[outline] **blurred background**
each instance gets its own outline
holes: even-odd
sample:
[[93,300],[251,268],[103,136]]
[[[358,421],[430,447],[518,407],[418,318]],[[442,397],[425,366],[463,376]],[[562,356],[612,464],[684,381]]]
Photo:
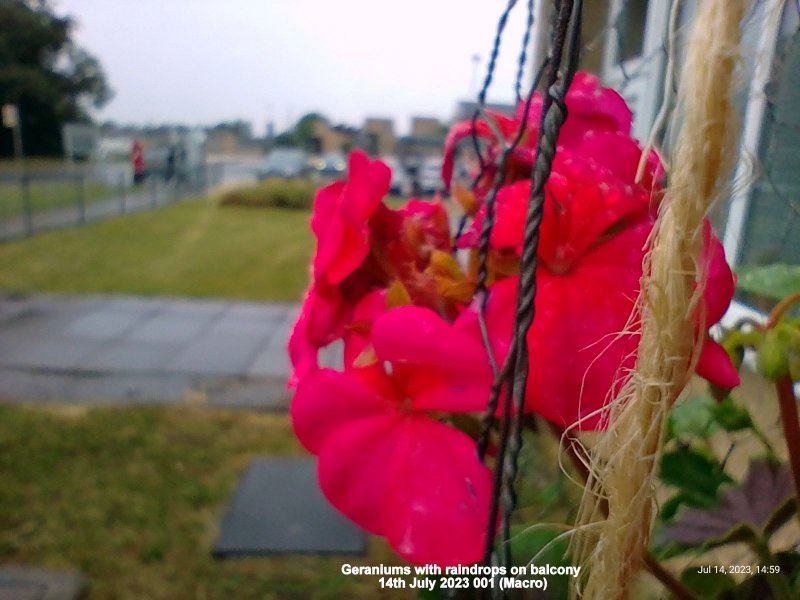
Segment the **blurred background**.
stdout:
[[[71,598],[315,598],[406,596],[340,573],[341,559],[321,557],[314,547],[264,560],[255,549],[227,562],[211,558],[240,475],[256,456],[301,456],[288,420],[286,341],[305,287],[314,243],[307,224],[315,188],[345,175],[347,152],[358,147],[392,167],[391,201],[440,194],[441,147],[450,126],[473,116],[505,0],[423,2],[200,0],[0,0],[0,560],[0,598],[40,598],[49,589]],[[730,198],[715,211],[714,224],[739,275],[739,292],[727,322],[763,315],[778,299],[800,288],[800,52],[797,5],[787,1],[779,12],[756,0],[744,26],[746,56],[737,103],[744,129]],[[677,0],[599,0],[585,3],[582,66],[625,95],[634,112],[634,136],[645,140],[662,105],[669,56],[670,14]],[[513,115],[518,70],[525,90],[546,48],[551,2],[535,2],[532,35],[523,45],[528,3],[520,1],[511,13],[487,100],[488,108]],[[543,468],[526,496],[544,515],[564,512],[566,490]],[[676,71],[695,2],[684,0],[675,9]],[[360,565],[396,561],[385,547],[371,539]],[[281,484],[268,482],[260,494],[281,496]],[[518,59],[524,46],[528,60],[519,72]]]

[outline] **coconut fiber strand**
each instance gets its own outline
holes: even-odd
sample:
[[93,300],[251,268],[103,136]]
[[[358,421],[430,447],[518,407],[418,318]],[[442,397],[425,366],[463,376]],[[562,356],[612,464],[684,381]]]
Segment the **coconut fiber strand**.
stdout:
[[654,480],[665,417],[689,379],[696,351],[695,332],[703,329],[699,305],[704,275],[699,265],[704,219],[714,201],[724,197],[736,144],[737,125],[732,104],[740,47],[740,25],[749,3],[742,0],[700,0],[687,45],[686,58],[679,85],[679,101],[674,125],[679,131],[669,165],[667,193],[659,211],[644,264],[641,292],[634,317],[641,320],[641,333],[635,371],[608,409],[609,426],[592,449],[589,476],[573,543],[574,556],[584,564],[588,574],[579,591],[582,599],[628,599],[633,577],[642,568],[655,509]]

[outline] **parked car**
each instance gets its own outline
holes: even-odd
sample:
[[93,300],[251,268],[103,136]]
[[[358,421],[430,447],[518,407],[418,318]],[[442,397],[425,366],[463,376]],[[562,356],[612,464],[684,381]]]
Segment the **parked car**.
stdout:
[[268,154],[263,164],[259,167],[257,172],[259,179],[265,179],[273,177],[293,178],[300,177],[306,174],[308,166],[307,167],[308,155],[302,150],[291,148],[276,148]]
[[308,164],[311,172],[326,177],[332,177],[337,178],[342,176],[346,169],[347,164],[345,156],[340,153],[327,153],[321,156],[313,157],[308,160]]
[[420,166],[417,174],[416,185],[418,194],[432,194],[444,190],[444,184],[441,176],[442,162],[441,158],[435,157],[425,159]]
[[380,159],[391,169],[392,173],[390,188],[390,193],[402,197],[407,197],[411,195],[413,191],[412,181],[403,165],[397,156],[388,156]]

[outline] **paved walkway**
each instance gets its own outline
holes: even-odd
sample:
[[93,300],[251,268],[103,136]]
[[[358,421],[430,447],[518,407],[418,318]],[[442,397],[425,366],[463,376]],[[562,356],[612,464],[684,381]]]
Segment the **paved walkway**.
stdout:
[[0,399],[54,402],[86,402],[173,403],[187,401],[223,406],[282,409],[289,400],[285,385],[289,372],[285,344],[297,312],[296,305],[241,302],[104,296],[64,297],[38,295],[24,298],[0,297]]

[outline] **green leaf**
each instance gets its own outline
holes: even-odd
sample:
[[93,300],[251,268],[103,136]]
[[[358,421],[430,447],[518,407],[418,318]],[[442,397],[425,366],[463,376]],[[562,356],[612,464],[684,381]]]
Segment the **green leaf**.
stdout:
[[717,491],[722,484],[732,482],[731,478],[723,472],[721,465],[714,459],[692,448],[682,448],[663,454],[661,462],[661,477],[662,481],[680,490],[686,498],[686,502],[695,506],[710,507],[716,505]]
[[790,359],[794,360],[794,354],[800,350],[800,332],[790,320],[783,320],[774,327],[765,333],[761,344],[758,349],[758,370],[765,378],[775,381],[789,374],[790,370]]
[[735,404],[730,397],[712,406],[712,414],[714,419],[725,431],[734,432],[752,428],[753,422],[748,411],[744,408]]
[[737,270],[738,278],[737,287],[744,291],[773,299],[778,301],[800,291],[800,265],[790,265],[778,263],[767,266],[749,267],[741,267]]
[[698,598],[705,600],[717,600],[721,594],[735,589],[736,585],[735,579],[729,575],[724,573],[699,573],[697,567],[688,567],[680,574],[680,579],[688,589],[695,593]]
[[418,600],[442,600],[442,598],[446,597],[444,591],[440,589],[439,584],[432,590],[424,589],[417,589],[417,596]]
[[[513,527],[511,533],[511,551],[514,562],[519,565],[527,565],[533,560],[532,564],[539,566],[549,564],[555,566],[567,566],[572,564],[567,554],[568,541],[566,537],[555,540],[565,531],[543,526],[536,525],[534,526],[521,526]],[[554,600],[567,599],[569,595],[571,576],[548,576],[548,597]]]
[[706,438],[713,433],[716,428],[713,416],[714,400],[706,396],[693,396],[676,405],[669,414],[667,424],[667,439],[677,438],[683,440],[693,437]]
[[690,506],[694,505],[691,497],[679,492],[661,505],[659,515],[662,521],[669,521],[675,516],[681,505],[685,504]]
[[743,482],[724,491],[717,506],[710,508],[685,508],[679,512],[674,520],[659,532],[659,544],[674,542],[686,547],[708,548],[734,541],[743,541],[772,532],[790,517],[793,500],[793,487],[790,474],[785,465],[777,465],[766,460],[761,459],[751,462],[747,477]]

